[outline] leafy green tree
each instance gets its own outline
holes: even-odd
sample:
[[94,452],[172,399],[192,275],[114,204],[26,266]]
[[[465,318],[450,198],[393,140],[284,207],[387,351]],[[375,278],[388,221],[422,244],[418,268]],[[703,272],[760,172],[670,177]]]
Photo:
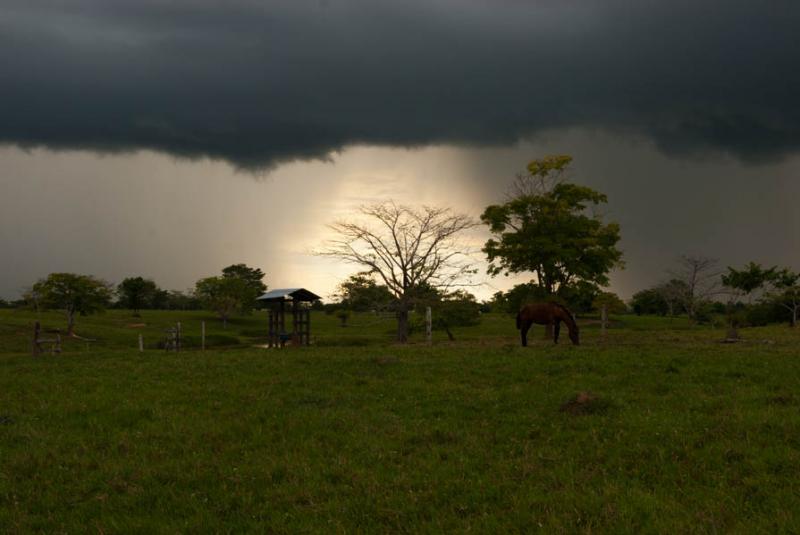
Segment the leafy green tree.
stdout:
[[612,268],[622,265],[622,253],[616,246],[620,239],[620,229],[617,223],[606,223],[593,211],[607,201],[607,196],[589,188],[561,180],[561,176],[571,161],[570,156],[558,156],[532,161],[528,166],[529,174],[518,178],[513,197],[504,203],[487,207],[481,217],[494,236],[486,242],[483,250],[489,259],[489,274],[532,272],[535,276],[534,282],[544,295],[551,296],[579,281],[602,287],[608,284],[608,274]]
[[728,272],[722,275],[722,282],[725,287],[733,292],[730,293],[737,299],[744,297],[751,297],[753,292],[764,287],[767,283],[775,278],[776,274],[776,268],[764,268],[759,264],[751,262],[742,269],[738,270],[730,266],[727,268]]
[[795,327],[798,321],[798,312],[800,312],[800,273],[792,271],[788,267],[774,272],[770,280],[772,288],[767,297],[788,311],[791,315],[790,326]]
[[227,321],[233,313],[242,308],[244,301],[251,298],[253,289],[245,280],[237,277],[229,277],[220,276],[204,278],[196,282],[195,293],[205,307],[216,312],[223,322],[223,328],[227,328]]
[[161,288],[157,288],[154,293],[150,297],[149,304],[152,309],[158,310],[162,310],[169,309],[170,297],[170,292]]
[[601,310],[604,305],[608,313],[611,314],[623,314],[627,312],[628,308],[624,301],[616,294],[612,292],[600,292],[594,299],[592,303],[592,310],[597,311]]
[[361,312],[374,311],[387,309],[393,300],[393,296],[388,287],[382,284],[378,284],[369,274],[363,273],[358,273],[351,276],[339,285],[337,294],[341,306],[352,311]]
[[244,314],[250,313],[255,306],[257,297],[263,294],[267,289],[267,285],[263,283],[264,273],[260,268],[252,268],[243,263],[228,266],[222,270],[222,277],[240,279],[250,291],[241,295],[242,299],[240,306],[240,311]]
[[452,328],[459,327],[473,326],[480,323],[481,317],[481,305],[472,294],[462,289],[447,292],[439,290],[433,287],[423,285],[414,292],[413,298],[415,311],[417,312],[413,327],[414,330],[424,330],[426,308],[430,306],[432,313],[432,329],[445,332],[450,340],[454,342],[455,338]]
[[631,308],[636,315],[658,315],[665,316],[669,311],[667,303],[657,288],[650,288],[635,293],[632,297],[630,302]]
[[738,328],[745,314],[740,312],[737,302],[744,297],[750,298],[755,291],[761,289],[777,275],[774,267],[766,269],[752,261],[740,271],[729,266],[726,273],[721,276],[723,286],[728,289],[729,296],[727,310],[729,327],[727,338],[734,340],[739,338]]
[[463,290],[458,290],[445,294],[437,301],[432,304],[432,328],[438,330],[443,330],[451,341],[456,340],[452,331],[453,327],[462,327],[478,325],[481,319],[480,305],[476,300],[475,296]]
[[575,313],[586,313],[592,311],[595,299],[602,293],[601,289],[595,284],[581,280],[559,289],[556,295],[550,299],[566,306]]
[[47,308],[54,308],[63,310],[67,318],[67,336],[75,336],[74,330],[76,313],[83,316],[102,311],[108,306],[112,293],[110,286],[106,282],[92,276],[67,273],[52,273],[34,284],[32,290],[37,297],[40,306]]
[[154,308],[173,310],[200,310],[203,306],[203,304],[198,296],[194,292],[194,290],[181,291],[177,290],[171,290],[169,291],[160,291],[156,297],[156,301],[160,304]]
[[493,294],[491,298],[487,303],[488,307],[491,312],[511,312],[509,303],[506,294],[502,291],[498,291]]
[[145,308],[152,308],[154,299],[158,296],[159,289],[154,281],[140,277],[129,277],[120,282],[116,291],[120,305],[125,308],[132,310],[134,315],[138,317],[140,309]]
[[509,290],[504,295],[504,301],[506,306],[505,311],[509,313],[515,313],[519,311],[525,303],[540,301],[550,298],[545,291],[535,282],[530,283],[524,283],[516,285]]

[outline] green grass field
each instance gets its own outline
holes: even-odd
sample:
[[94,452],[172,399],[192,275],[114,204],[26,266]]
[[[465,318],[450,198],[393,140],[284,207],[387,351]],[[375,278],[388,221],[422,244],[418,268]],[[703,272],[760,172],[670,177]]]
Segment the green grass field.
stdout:
[[[315,347],[268,350],[251,347],[263,342],[265,321],[261,314],[236,320],[225,330],[207,313],[143,312],[140,319],[123,310],[79,319],[78,333],[96,342],[66,341],[64,355],[31,358],[28,337],[33,313],[0,310],[0,531],[5,533],[52,532],[461,532],[714,532],[767,533],[800,531],[800,332],[781,326],[742,330],[742,344],[719,344],[723,329],[686,328],[685,320],[620,316],[603,341],[594,322],[583,320],[581,347],[547,344],[537,329],[531,348],[519,348],[512,318],[488,314],[479,327],[457,330],[455,343],[437,332],[434,347],[423,345],[417,333],[407,348],[391,344],[392,321],[359,315],[344,329],[333,316],[313,315]],[[155,349],[136,351],[138,332],[153,349],[167,326],[181,320],[187,338],[198,337],[202,319],[217,349],[174,354]],[[64,326],[61,316],[49,312],[40,318],[46,328]],[[580,391],[593,393],[588,403],[568,404]]]

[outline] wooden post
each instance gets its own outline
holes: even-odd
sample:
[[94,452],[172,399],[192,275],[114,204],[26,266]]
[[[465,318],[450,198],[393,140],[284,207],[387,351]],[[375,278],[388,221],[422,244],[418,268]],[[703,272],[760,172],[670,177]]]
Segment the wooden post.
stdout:
[[305,343],[310,346],[310,342],[311,328],[310,324],[311,310],[309,307],[306,311],[306,338]]
[[177,321],[176,331],[175,350],[176,352],[180,351],[181,337],[181,323]]
[[302,345],[302,341],[300,332],[301,326],[298,325],[299,318],[298,317],[299,310],[298,307],[298,302],[293,298],[292,305],[292,334],[291,338],[293,347],[295,345]]
[[36,321],[34,325],[34,329],[32,343],[32,356],[35,357],[39,356],[40,352],[39,340],[40,334],[40,329],[41,329],[39,321]]
[[205,321],[201,321],[201,350],[205,352],[206,344],[205,340],[206,334],[206,332]]
[[284,348],[285,342],[284,334],[286,334],[285,313],[285,300],[281,298],[280,302],[279,317],[279,332],[278,334],[280,342],[280,346]]
[[140,353],[144,351],[143,336],[141,333],[139,333],[138,338],[138,343],[139,351]]
[[428,345],[432,345],[432,312],[431,307],[426,307],[426,339]]
[[603,304],[601,310],[601,336],[605,338],[607,332],[608,320],[607,305]]
[[274,328],[273,319],[273,311],[271,306],[268,312],[268,347],[271,348],[273,347]]
[[56,332],[55,344],[53,347],[53,354],[57,353],[60,354],[61,352],[61,339],[60,332]]

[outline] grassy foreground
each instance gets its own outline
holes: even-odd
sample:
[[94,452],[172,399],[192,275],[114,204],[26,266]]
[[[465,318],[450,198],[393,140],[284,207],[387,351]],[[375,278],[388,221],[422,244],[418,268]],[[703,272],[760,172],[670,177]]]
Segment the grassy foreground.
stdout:
[[[475,531],[612,532],[672,531],[765,533],[800,530],[800,335],[782,327],[743,331],[749,341],[732,346],[715,342],[721,332],[618,329],[603,343],[587,328],[583,347],[551,346],[540,340],[525,350],[518,347],[505,319],[489,323],[457,344],[397,346],[328,347],[276,350],[239,349],[181,353],[77,348],[64,356],[35,360],[23,353],[0,354],[0,532],[298,532]],[[596,396],[585,404],[563,405],[583,390]]]

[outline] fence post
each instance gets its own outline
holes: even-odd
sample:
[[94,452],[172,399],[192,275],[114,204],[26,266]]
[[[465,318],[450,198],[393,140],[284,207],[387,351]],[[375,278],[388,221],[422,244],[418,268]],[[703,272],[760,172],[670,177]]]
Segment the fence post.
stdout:
[[177,321],[176,332],[175,351],[178,352],[180,351],[181,341],[181,323]]
[[140,333],[139,332],[138,339],[138,345],[140,354],[142,351],[143,353],[144,348],[143,339],[143,335]]
[[605,339],[607,328],[608,320],[607,305],[603,304],[601,310],[601,334]]
[[206,334],[206,332],[205,321],[201,321],[201,350],[205,352],[206,344],[205,340]]
[[34,328],[32,344],[32,353],[33,357],[37,357],[40,353],[39,339],[40,335],[40,325],[39,321],[35,321]]
[[432,345],[432,314],[431,307],[426,307],[426,339],[428,345]]

